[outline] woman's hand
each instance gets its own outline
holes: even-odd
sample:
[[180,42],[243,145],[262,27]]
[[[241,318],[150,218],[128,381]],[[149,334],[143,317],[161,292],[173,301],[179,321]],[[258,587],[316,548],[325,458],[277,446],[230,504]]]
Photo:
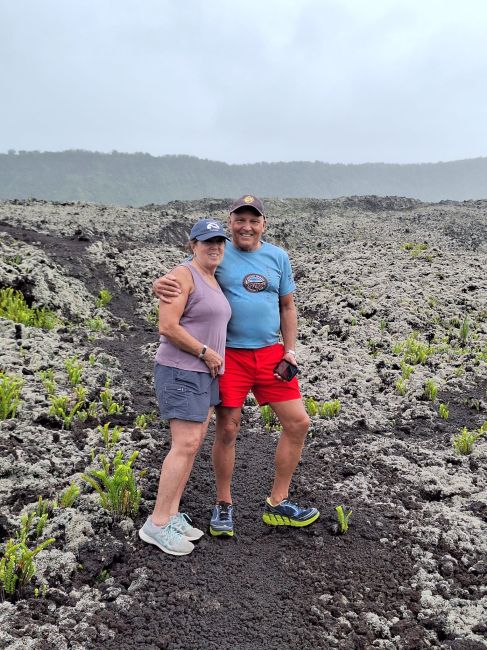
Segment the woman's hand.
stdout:
[[181,293],[181,285],[177,278],[172,274],[167,274],[153,281],[153,291],[158,298],[164,303],[171,304],[174,298],[178,297]]
[[214,378],[217,376],[220,369],[223,363],[223,357],[221,356],[211,348],[207,348],[203,360],[206,364],[210,371],[211,376]]

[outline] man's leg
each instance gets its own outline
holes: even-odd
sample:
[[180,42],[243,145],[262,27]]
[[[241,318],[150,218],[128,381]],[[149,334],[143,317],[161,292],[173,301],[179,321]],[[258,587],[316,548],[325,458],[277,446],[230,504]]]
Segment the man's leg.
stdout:
[[283,402],[275,402],[270,404],[282,426],[282,432],[277,447],[275,457],[275,475],[270,498],[272,504],[277,504],[287,498],[292,477],[301,457],[302,450],[310,424],[310,419],[306,412],[302,398]]
[[241,408],[235,407],[223,407],[221,406],[216,408],[216,424],[215,437],[212,452],[213,470],[214,468],[217,496],[217,502],[232,503],[231,490],[231,484],[235,462],[235,451],[236,441],[240,426],[241,414]]

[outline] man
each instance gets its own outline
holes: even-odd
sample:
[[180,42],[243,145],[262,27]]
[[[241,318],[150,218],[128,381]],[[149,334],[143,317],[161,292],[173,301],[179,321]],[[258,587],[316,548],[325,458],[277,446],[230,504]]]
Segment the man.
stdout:
[[[270,495],[266,500],[263,516],[264,522],[270,525],[306,526],[316,521],[320,514],[316,508],[299,506],[288,500],[289,486],[300,457],[309,426],[309,418],[304,407],[296,377],[284,382],[274,371],[275,366],[283,359],[296,366],[297,315],[293,297],[295,285],[287,253],[281,248],[261,240],[266,226],[266,218],[262,201],[251,195],[245,195],[231,205],[228,224],[233,240],[227,243],[223,261],[217,269],[216,277],[232,308],[232,316],[228,325],[225,358],[225,371],[220,380],[220,404],[217,408],[216,430],[212,456],[216,482],[217,500],[210,522],[210,534],[217,536],[232,536],[234,532],[231,484],[235,461],[235,446],[240,424],[242,407],[250,389],[260,405],[269,404],[281,423],[282,431],[275,453],[275,475]],[[172,275],[154,281],[154,291],[164,301],[180,292]],[[279,343],[279,331],[284,343]]]

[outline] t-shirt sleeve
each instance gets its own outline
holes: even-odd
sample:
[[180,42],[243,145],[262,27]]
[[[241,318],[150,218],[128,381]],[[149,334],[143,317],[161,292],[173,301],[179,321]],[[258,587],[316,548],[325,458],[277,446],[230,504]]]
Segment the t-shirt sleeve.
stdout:
[[281,258],[282,271],[279,290],[279,295],[284,296],[295,291],[296,287],[291,266],[287,253],[283,250],[282,260]]

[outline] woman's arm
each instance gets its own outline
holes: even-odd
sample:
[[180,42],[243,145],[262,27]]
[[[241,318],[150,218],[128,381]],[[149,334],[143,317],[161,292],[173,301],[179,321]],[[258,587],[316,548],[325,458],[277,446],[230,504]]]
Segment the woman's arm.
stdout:
[[[199,341],[185,330],[180,324],[180,320],[184,312],[189,296],[193,289],[193,283],[191,272],[187,269],[183,267],[177,267],[172,273],[178,281],[181,287],[181,293],[169,303],[160,300],[159,309],[159,333],[164,336],[176,347],[194,356],[198,357],[207,343],[204,341]],[[206,364],[209,369],[212,376],[215,377],[223,362],[223,358],[216,352],[210,348],[207,348],[202,359]]]

